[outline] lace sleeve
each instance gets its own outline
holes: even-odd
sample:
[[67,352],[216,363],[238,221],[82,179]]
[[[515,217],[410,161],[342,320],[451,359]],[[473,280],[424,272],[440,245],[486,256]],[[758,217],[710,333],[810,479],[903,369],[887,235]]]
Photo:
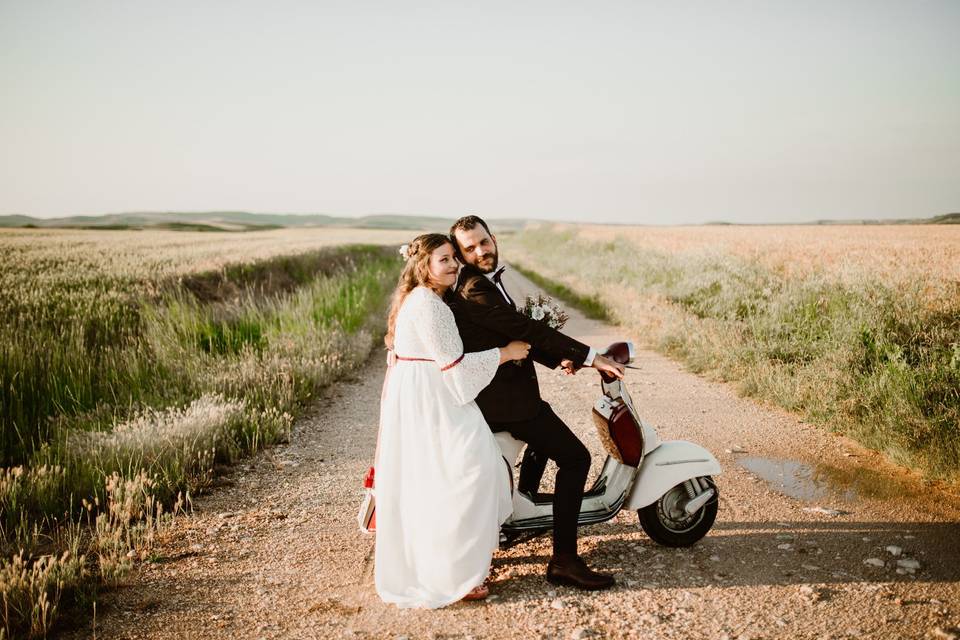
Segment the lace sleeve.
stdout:
[[495,348],[478,352],[464,353],[463,346],[452,311],[442,300],[431,292],[425,290],[424,295],[426,299],[415,319],[415,326],[426,349],[441,371],[443,382],[459,404],[465,404],[475,399],[478,393],[491,382],[499,366],[499,349]]

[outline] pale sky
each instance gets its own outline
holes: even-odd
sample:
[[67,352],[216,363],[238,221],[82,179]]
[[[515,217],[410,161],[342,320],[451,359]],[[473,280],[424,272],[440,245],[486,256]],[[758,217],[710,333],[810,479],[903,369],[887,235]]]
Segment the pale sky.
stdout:
[[651,2],[476,1],[406,2],[243,1],[139,2],[0,0],[0,213],[50,216],[115,212],[238,210],[287,213],[464,215],[661,224],[708,222],[793,222],[827,218],[923,217],[960,210],[960,1],[882,0]]

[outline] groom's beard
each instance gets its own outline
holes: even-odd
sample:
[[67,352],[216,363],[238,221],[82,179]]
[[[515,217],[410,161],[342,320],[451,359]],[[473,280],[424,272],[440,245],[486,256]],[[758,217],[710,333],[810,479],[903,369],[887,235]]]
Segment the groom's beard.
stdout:
[[489,273],[495,271],[498,265],[498,254],[496,253],[486,255],[482,258],[478,258],[476,262],[476,266],[482,273]]

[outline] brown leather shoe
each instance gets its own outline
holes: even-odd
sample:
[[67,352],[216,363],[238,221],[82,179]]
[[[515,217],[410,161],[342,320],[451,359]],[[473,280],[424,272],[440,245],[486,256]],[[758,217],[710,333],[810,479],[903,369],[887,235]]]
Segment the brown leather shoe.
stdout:
[[553,584],[572,586],[587,590],[597,590],[609,588],[615,584],[613,576],[596,572],[590,569],[578,555],[565,555],[563,556],[553,556],[547,567],[547,580]]

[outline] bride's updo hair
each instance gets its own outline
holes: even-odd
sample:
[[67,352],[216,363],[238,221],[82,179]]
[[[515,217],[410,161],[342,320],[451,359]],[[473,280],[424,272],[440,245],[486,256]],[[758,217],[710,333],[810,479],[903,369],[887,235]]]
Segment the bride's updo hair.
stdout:
[[400,275],[397,286],[392,296],[391,306],[388,318],[386,335],[384,339],[387,349],[393,349],[395,324],[397,315],[404,300],[411,291],[418,286],[427,286],[439,294],[440,290],[429,271],[430,254],[438,248],[446,244],[453,245],[449,237],[438,233],[427,233],[417,237],[401,250],[405,257],[406,263]]

